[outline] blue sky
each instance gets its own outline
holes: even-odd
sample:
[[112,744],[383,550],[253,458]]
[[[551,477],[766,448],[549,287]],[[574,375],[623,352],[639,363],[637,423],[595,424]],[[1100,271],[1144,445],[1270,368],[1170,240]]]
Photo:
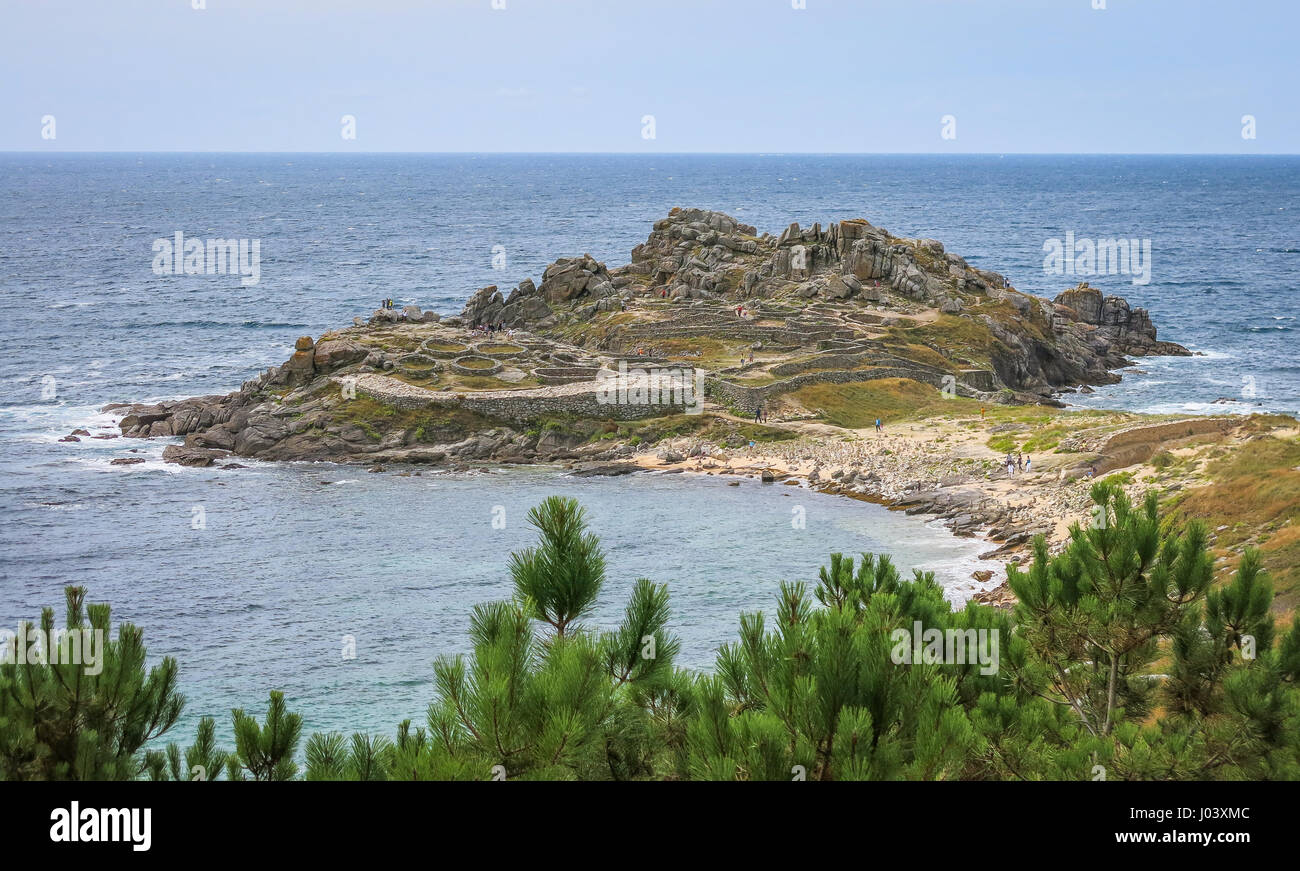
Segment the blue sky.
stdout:
[[[807,0],[803,9],[793,0],[552,0],[482,0],[0,0],[0,150],[699,152],[1300,153],[1300,66],[1294,41],[1300,30],[1300,4],[1294,0],[1103,0],[1000,0]],[[342,116],[355,116],[355,140],[342,137]],[[1254,116],[1256,139],[1242,138],[1244,115]],[[654,138],[643,136],[646,115],[654,116]]]

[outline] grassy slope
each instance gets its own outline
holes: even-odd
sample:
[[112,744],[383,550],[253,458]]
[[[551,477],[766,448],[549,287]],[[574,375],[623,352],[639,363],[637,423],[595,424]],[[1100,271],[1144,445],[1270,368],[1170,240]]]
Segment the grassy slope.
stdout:
[[1247,546],[1259,546],[1278,595],[1274,606],[1281,614],[1292,612],[1300,601],[1300,513],[1300,439],[1266,435],[1252,440],[1207,465],[1206,472],[1212,483],[1189,489],[1171,503],[1180,519],[1200,519],[1216,532],[1216,549],[1234,568],[1241,548]]
[[[1168,507],[1181,520],[1202,520],[1216,536],[1215,548],[1224,565],[1233,571],[1244,546],[1258,546],[1275,584],[1277,612],[1288,617],[1300,601],[1300,438],[1268,434],[1270,428],[1282,426],[1285,434],[1296,424],[1288,418],[1259,417],[1247,425],[1256,431],[1254,437],[1242,444],[1222,443],[1216,436],[1194,440],[1193,446],[1173,456],[1167,452],[1130,471],[1140,473],[1154,486],[1200,469],[1197,480],[1206,482],[1164,495]],[[935,388],[905,379],[886,379],[865,383],[809,385],[787,396],[833,425],[849,428],[870,427],[878,415],[886,424],[922,420],[952,420],[964,426],[991,429],[1004,424],[1020,424],[1020,429],[990,435],[986,445],[993,451],[1021,450],[1038,453],[1055,450],[1061,439],[1077,431],[1101,427],[1121,427],[1144,421],[1157,422],[1160,418],[1115,411],[1068,411],[1032,406],[987,405],[961,398],[945,399]],[[978,418],[982,406],[986,417]]]

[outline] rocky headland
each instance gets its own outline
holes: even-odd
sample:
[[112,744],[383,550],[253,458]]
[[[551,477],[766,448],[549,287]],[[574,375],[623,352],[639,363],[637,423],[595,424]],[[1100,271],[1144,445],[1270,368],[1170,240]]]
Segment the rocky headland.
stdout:
[[[459,317],[446,318],[412,307],[379,310],[345,328],[298,340],[292,356],[228,394],[152,404],[108,405],[127,438],[181,438],[166,448],[165,459],[188,465],[229,465],[232,457],[393,464],[567,463],[579,474],[615,474],[643,467],[785,480],[943,517],[958,533],[982,535],[994,542],[989,558],[1014,559],[1037,532],[1058,545],[1084,515],[1090,478],[1122,471],[1136,487],[1156,457],[1201,457],[1161,465],[1161,485],[1174,492],[1203,483],[1210,457],[1201,447],[1284,438],[1295,420],[1252,417],[1154,418],[1120,412],[1062,412],[1061,394],[1116,382],[1135,356],[1189,354],[1183,346],[1160,340],[1146,310],[1082,284],[1047,299],[1019,292],[1000,274],[974,266],[936,240],[900,238],[861,219],[763,234],[719,212],[675,208],[631,254],[630,263],[612,269],[588,256],[560,260],[505,293],[493,285],[473,292]],[[1030,453],[1031,470],[1013,475],[1003,465],[1006,452]]]

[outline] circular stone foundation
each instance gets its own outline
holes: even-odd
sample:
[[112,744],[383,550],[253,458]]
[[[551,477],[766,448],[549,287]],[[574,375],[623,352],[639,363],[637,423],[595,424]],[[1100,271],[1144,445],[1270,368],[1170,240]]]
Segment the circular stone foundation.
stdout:
[[467,345],[450,341],[435,339],[429,339],[420,345],[420,351],[435,357],[450,359],[466,354],[471,348]]
[[450,364],[452,371],[462,375],[485,376],[497,375],[503,368],[503,364],[498,361],[486,357],[474,355],[464,355],[452,360]]
[[421,378],[435,378],[438,370],[443,366],[438,360],[428,354],[420,353],[408,353],[397,360],[399,370],[410,377]]
[[513,358],[528,353],[524,347],[506,342],[483,342],[473,346],[474,353],[487,357],[497,359]]

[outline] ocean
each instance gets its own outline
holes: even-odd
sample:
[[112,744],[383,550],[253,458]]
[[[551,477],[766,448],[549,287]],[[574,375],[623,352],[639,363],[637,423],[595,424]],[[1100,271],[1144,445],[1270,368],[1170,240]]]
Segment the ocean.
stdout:
[[[1300,285],[1300,158],[1109,156],[0,154],[0,335],[0,628],[35,617],[73,582],[144,628],[152,657],[176,656],[190,703],[177,738],[188,741],[198,715],[213,715],[227,729],[231,707],[261,710],[269,689],[283,689],[309,731],[359,729],[387,733],[404,717],[420,722],[432,694],[432,658],[465,650],[469,609],[508,593],[507,552],[530,543],[526,509],[554,491],[581,497],[610,553],[610,578],[593,623],[613,625],[637,576],[670,584],[682,665],[708,667],[719,644],[734,637],[740,611],[769,607],[781,580],[812,580],[831,552],[889,551],[900,566],[933,568],[958,600],[968,595],[979,544],[877,506],[752,482],[731,489],[718,479],[688,475],[576,480],[544,468],[404,477],[324,464],[250,464],[234,472],[162,465],[162,442],[56,441],[77,425],[104,432],[103,404],[222,393],[289,356],[295,337],[322,333],[372,311],[384,297],[454,315],[474,290],[490,283],[507,289],[558,258],[590,253],[613,268],[673,206],[720,209],[763,231],[862,216],[898,235],[936,238],[977,266],[1004,273],[1019,290],[1051,296],[1081,280],[1149,309],[1163,339],[1184,343],[1197,357],[1142,360],[1122,381],[1072,402],[1159,412],[1300,411],[1300,367],[1294,356]],[[257,240],[261,255],[257,284],[233,275],[157,275],[152,245],[179,232],[189,237]],[[1150,241],[1149,274],[1057,274],[1044,270],[1044,245],[1066,237]],[[148,461],[128,468],[107,465],[133,447]],[[795,505],[806,509],[805,529],[790,524]],[[342,656],[345,635],[356,643],[355,659]],[[491,525],[498,507],[508,520],[502,530]]]

